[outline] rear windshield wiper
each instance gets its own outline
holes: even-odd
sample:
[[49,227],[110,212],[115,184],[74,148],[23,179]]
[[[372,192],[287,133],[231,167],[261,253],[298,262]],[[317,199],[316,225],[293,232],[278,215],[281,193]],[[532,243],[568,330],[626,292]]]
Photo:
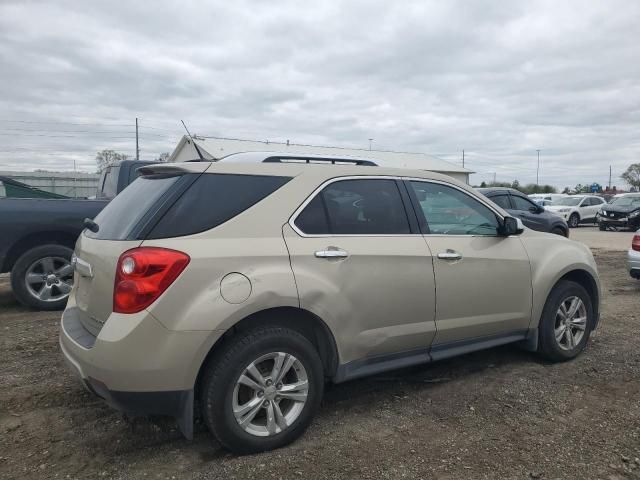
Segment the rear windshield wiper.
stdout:
[[85,218],[83,222],[84,227],[93,232],[93,233],[97,233],[99,230],[99,225],[93,220],[89,218]]

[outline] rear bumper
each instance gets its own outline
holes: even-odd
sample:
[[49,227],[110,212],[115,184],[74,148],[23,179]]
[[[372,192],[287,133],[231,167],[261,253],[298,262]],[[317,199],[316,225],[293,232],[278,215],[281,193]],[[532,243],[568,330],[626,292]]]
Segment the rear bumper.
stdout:
[[176,418],[180,429],[187,438],[191,438],[193,429],[193,393],[199,369],[211,346],[219,336],[217,332],[178,332],[168,330],[146,312],[133,315],[112,315],[98,335],[94,336],[81,325],[79,309],[73,305],[63,313],[60,334],[60,344],[63,355],[70,368],[88,390],[116,409],[132,416],[145,415],[167,415]]

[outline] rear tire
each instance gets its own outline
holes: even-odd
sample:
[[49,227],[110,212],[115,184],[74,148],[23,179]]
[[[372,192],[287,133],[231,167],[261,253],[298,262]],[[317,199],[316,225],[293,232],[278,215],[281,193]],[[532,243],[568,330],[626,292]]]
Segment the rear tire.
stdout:
[[578,227],[580,220],[579,216],[577,213],[573,213],[572,215],[571,213],[569,220],[568,219],[568,224],[570,228],[574,228]]
[[599,229],[600,231],[604,231],[606,230],[606,226],[605,226],[601,224],[599,225]]
[[[594,314],[591,299],[586,289],[579,284],[568,280],[561,280],[552,290],[545,304],[539,326],[539,341],[538,352],[545,358],[554,362],[560,362],[572,359],[581,353],[588,341],[594,322]],[[572,308],[575,304],[576,308],[572,315]]]
[[[213,357],[205,368],[201,381],[201,408],[206,425],[223,446],[236,453],[247,454],[270,450],[285,446],[301,436],[311,422],[322,398],[324,379],[322,363],[316,350],[308,339],[296,331],[277,326],[266,326],[243,332],[232,338]],[[282,363],[283,378],[275,374],[278,358]],[[289,370],[284,367],[291,362]]]
[[28,307],[39,310],[60,310],[64,308],[73,282],[73,269],[70,262],[73,250],[65,246],[56,244],[47,244],[29,250],[20,256],[14,265],[11,272],[11,283],[13,291],[20,303]]

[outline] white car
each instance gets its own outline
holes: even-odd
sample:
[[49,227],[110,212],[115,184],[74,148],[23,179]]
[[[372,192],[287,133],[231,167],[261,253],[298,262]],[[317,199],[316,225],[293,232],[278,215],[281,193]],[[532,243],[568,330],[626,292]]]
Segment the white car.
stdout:
[[569,227],[573,228],[577,227],[579,223],[596,222],[596,216],[599,212],[602,206],[606,204],[605,200],[600,197],[592,195],[582,195],[578,196],[568,196],[557,200],[550,205],[545,207],[545,209],[562,217],[567,221]]
[[563,198],[568,196],[564,194],[531,194],[527,196],[532,200],[532,201],[541,206],[546,207],[552,204],[556,201]]

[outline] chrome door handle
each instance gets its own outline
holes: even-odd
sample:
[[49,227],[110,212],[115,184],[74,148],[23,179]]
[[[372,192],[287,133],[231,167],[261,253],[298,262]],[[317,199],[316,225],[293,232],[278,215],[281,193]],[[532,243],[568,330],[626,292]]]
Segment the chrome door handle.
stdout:
[[447,250],[449,251],[437,254],[438,259],[449,260],[458,260],[462,259],[462,255],[459,253],[451,250]]
[[350,255],[346,251],[338,249],[329,249],[325,250],[317,251],[314,254],[316,258],[346,258]]

